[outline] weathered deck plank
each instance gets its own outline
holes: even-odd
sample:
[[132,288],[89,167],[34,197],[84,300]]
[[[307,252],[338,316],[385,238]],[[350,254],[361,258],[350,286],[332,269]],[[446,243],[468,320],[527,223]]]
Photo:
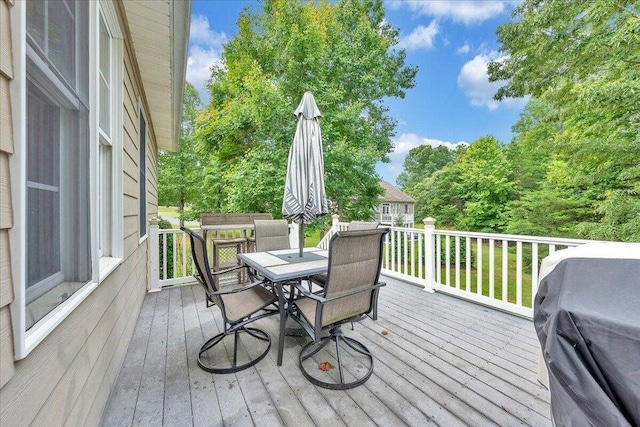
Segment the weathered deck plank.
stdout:
[[204,341],[223,328],[217,307],[205,308],[203,290],[195,286],[168,289],[147,296],[122,368],[103,419],[104,426],[153,425],[207,426],[212,425],[286,425],[295,426],[332,425],[410,425],[471,426],[488,425],[521,426],[550,426],[548,392],[537,383],[537,339],[530,321],[440,294],[430,294],[410,285],[386,278],[389,285],[381,291],[378,322],[367,320],[355,325],[355,331],[345,326],[345,333],[365,343],[375,356],[374,374],[363,386],[347,391],[331,391],[312,386],[302,375],[297,365],[298,354],[306,338],[287,337],[282,367],[276,367],[278,322],[277,317],[264,318],[255,324],[269,333],[273,341],[268,356],[255,366],[237,374],[223,375],[208,374],[197,366],[196,353]]

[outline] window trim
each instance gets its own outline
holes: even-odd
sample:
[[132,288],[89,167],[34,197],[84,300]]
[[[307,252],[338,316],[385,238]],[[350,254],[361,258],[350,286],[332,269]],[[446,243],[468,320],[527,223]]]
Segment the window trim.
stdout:
[[[142,139],[144,136],[144,191],[141,195],[140,186],[140,181],[138,182],[138,228],[139,244],[143,243],[147,238],[149,234],[148,219],[148,202],[147,195],[148,189],[147,182],[148,164],[147,159],[148,155],[147,146],[148,141],[147,137],[148,131],[148,126],[149,122],[141,99],[139,97],[138,102],[138,127],[139,125],[138,132],[138,179],[140,180],[142,171],[141,165],[142,159],[142,155],[141,151],[143,144]],[[145,208],[144,216],[145,218],[145,222],[144,234],[141,232],[143,231],[140,226],[142,223],[142,214],[141,209],[143,201]],[[145,132],[141,131],[140,126],[141,120],[144,120],[145,126]]]
[[[111,53],[111,133],[109,141],[111,150],[111,214],[107,220],[111,222],[110,238],[111,246],[109,256],[100,254],[100,241],[102,224],[99,220],[102,214],[99,200],[101,185],[99,173],[94,177],[96,181],[92,198],[95,226],[91,228],[95,234],[92,241],[92,248],[95,254],[93,262],[94,271],[98,272],[97,281],[102,283],[123,261],[123,229],[124,225],[123,212],[123,146],[124,132],[123,128],[124,64],[124,44],[123,35],[114,5],[110,2],[100,0],[95,7],[95,18],[91,18],[93,23],[92,40],[93,52],[99,52],[99,44],[100,18],[104,18],[106,24],[112,40]],[[95,55],[90,64],[93,68],[90,75],[97,77],[92,84],[92,88],[95,95],[91,116],[95,123],[93,134],[95,139],[92,143],[95,148],[94,170],[99,171],[102,159],[100,153],[102,133],[99,123],[100,105],[100,93],[99,84],[100,80],[99,55]]]
[[[89,29],[89,46],[95,47],[98,42],[99,18],[102,9],[106,21],[118,24],[110,28],[113,36],[119,35],[119,51],[112,70],[113,89],[121,93],[113,100],[112,139],[115,143],[112,149],[113,180],[112,195],[112,252],[121,257],[98,257],[97,193],[99,182],[94,169],[89,174],[90,246],[92,269],[91,279],[67,299],[52,310],[26,331],[26,287],[27,275],[26,256],[11,256],[14,294],[14,301],[10,303],[15,360],[24,359],[97,288],[99,283],[122,262],[123,250],[123,177],[123,117],[124,61],[125,48],[118,16],[112,3],[102,0],[92,3],[88,9]],[[13,254],[23,254],[26,250],[27,160],[26,152],[27,140],[26,106],[27,102],[27,57],[30,47],[27,42],[25,2],[17,2],[10,9],[14,76],[9,85],[11,100],[15,151],[9,158],[14,226],[8,231]],[[91,166],[97,165],[99,145],[97,120],[98,114],[97,74],[95,49],[90,49],[89,70],[89,161]],[[45,73],[35,78],[42,84],[53,84],[46,81],[49,76]]]

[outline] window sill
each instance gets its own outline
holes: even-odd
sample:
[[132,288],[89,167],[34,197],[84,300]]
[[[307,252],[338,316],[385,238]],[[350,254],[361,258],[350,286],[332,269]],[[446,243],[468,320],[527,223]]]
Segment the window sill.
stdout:
[[111,274],[122,262],[122,258],[106,257],[101,257],[99,261],[99,282],[104,281],[110,273]]

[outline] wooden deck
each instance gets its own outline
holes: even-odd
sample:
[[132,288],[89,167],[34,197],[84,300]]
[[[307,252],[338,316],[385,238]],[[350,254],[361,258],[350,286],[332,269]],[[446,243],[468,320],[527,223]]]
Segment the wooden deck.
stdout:
[[147,295],[122,367],[103,418],[104,426],[146,425],[151,426],[277,425],[302,426],[366,425],[515,426],[550,426],[548,392],[537,381],[538,342],[531,321],[440,294],[428,293],[417,287],[386,278],[389,285],[381,290],[378,322],[367,320],[343,329],[347,334],[363,341],[375,355],[374,375],[362,386],[348,391],[330,391],[313,386],[302,376],[297,365],[297,358],[303,339],[286,338],[283,367],[276,367],[277,337],[277,316],[263,319],[256,323],[274,336],[270,354],[254,367],[236,374],[211,376],[196,365],[196,354],[204,339],[217,333],[221,320],[217,308],[205,308],[204,295],[199,286],[178,287]]

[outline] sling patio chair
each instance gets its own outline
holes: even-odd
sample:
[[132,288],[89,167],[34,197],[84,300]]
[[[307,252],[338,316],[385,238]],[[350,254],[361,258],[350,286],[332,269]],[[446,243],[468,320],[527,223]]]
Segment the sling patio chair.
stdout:
[[[371,222],[363,221],[351,221],[347,226],[347,231],[367,230],[379,228],[380,222],[375,221]],[[319,274],[311,277],[311,284],[314,284],[324,288],[327,276],[326,274]]]
[[[246,266],[237,266],[223,271],[212,271],[209,265],[204,237],[181,226],[181,230],[188,234],[190,238],[193,259],[196,269],[194,276],[204,288],[208,307],[215,305],[220,309],[223,320],[223,331],[206,341],[199,350],[197,361],[199,366],[205,371],[218,374],[238,372],[254,365],[264,358],[270,349],[271,339],[267,333],[262,330],[246,326],[269,315],[277,314],[279,310],[265,310],[268,306],[277,305],[278,298],[274,293],[262,287],[261,281],[242,282],[255,277],[249,273],[231,275],[238,277],[238,283],[221,285],[220,277],[229,277],[228,273],[247,268]],[[231,362],[227,353],[224,338],[233,335],[233,351]],[[239,355],[242,361],[238,363]]]
[[257,219],[254,222],[255,248],[256,252],[260,252],[283,249],[290,249],[289,230],[288,222],[284,219],[279,220]]
[[[356,231],[339,231],[330,239],[327,281],[321,294],[313,294],[299,284],[295,288],[303,296],[292,301],[289,308],[289,315],[300,324],[306,333],[312,338],[311,342],[304,346],[299,355],[299,366],[304,376],[312,383],[324,388],[340,390],[349,389],[363,384],[373,373],[373,357],[370,351],[360,342],[343,334],[341,328],[344,323],[362,320],[365,315],[375,320],[377,319],[377,302],[379,289],[386,284],[379,281],[382,259],[382,245],[388,228]],[[323,334],[328,329],[330,335]]]

